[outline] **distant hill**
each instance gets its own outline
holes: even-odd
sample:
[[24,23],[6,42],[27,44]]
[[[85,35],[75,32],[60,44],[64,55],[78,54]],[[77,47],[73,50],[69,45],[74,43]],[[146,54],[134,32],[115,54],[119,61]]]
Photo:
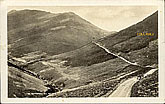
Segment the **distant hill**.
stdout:
[[[70,88],[83,85],[87,83],[89,80],[92,82],[109,79],[109,78],[116,77],[124,73],[129,73],[138,70],[147,70],[146,66],[158,67],[158,45],[157,41],[158,37],[158,27],[157,29],[158,23],[158,18],[157,20],[158,15],[157,12],[152,15],[146,18],[142,21],[136,24],[118,32],[114,34],[107,36],[96,41],[94,41],[80,48],[73,51],[68,52],[53,56],[50,57],[49,61],[44,61],[29,65],[27,69],[32,70],[38,73],[45,78],[53,82],[54,83],[64,83],[66,84],[66,88]],[[95,43],[98,43],[107,48],[108,50],[117,55],[124,58],[133,63],[137,63],[139,66],[129,64],[128,62],[124,61],[118,57],[117,57],[112,54],[108,53],[103,49],[97,46]],[[142,32],[154,33],[154,36],[137,36],[137,33],[144,33]],[[43,71],[42,72],[42,67],[44,67]]]
[[[149,65],[158,64],[158,11],[154,13],[140,22],[129,27],[114,34],[106,37],[98,41],[101,45],[102,44],[112,52],[121,56],[133,62],[136,62],[141,65]],[[136,34],[138,33],[148,33],[155,34],[152,36],[146,35],[144,36],[140,36]]]
[[13,10],[8,13],[8,36],[9,52],[11,52],[12,56],[20,57],[24,54],[37,51],[45,52],[50,55],[54,55],[62,53],[76,49],[94,40],[96,40],[102,37],[108,33],[107,31],[102,30],[79,16],[72,12],[60,13],[56,14],[48,12],[36,10],[25,10],[17,11]]
[[[156,12],[150,16],[146,18],[140,22],[129,27],[113,34],[100,39],[96,41],[96,42],[100,44],[106,48],[110,51],[117,55],[121,56],[131,61],[132,62],[136,62],[140,64],[141,65],[150,65],[157,64],[158,62],[158,16],[158,12]],[[65,53],[60,55],[54,56],[60,58],[63,60],[67,60],[67,61],[66,65],[77,66],[88,66],[94,64],[100,63],[106,61],[110,59],[114,59],[115,57],[112,55],[107,53],[102,49],[97,46],[93,43],[91,43],[81,48],[74,51]],[[137,33],[152,33],[155,35],[151,36],[138,36]]]

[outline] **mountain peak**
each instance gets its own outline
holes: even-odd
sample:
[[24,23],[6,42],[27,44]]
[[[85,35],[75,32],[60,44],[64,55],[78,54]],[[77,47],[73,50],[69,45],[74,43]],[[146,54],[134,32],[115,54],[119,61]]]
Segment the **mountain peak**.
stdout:
[[74,15],[78,15],[73,12],[64,12],[64,14]]
[[10,49],[15,48],[13,54],[14,56],[18,56],[18,57],[23,53],[27,53],[35,51],[39,50],[38,49],[51,55],[59,54],[65,52],[73,50],[82,46],[94,40],[98,39],[103,36],[105,35],[103,34],[108,32],[101,29],[84,19],[72,12],[57,13],[53,13],[37,10],[32,10],[26,9],[24,10],[17,11],[11,14],[8,14],[8,28],[9,44],[15,43],[15,47],[10,47],[12,48]]

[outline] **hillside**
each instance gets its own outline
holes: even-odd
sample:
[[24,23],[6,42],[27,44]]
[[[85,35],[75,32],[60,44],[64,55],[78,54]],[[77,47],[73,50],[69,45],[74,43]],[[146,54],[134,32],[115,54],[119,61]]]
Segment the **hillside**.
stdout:
[[[59,54],[51,54],[45,50],[33,52],[27,53],[25,52],[24,56],[20,57],[11,57],[20,62],[18,65],[24,68],[29,71],[37,73],[42,79],[46,80],[53,85],[61,89],[59,92],[50,94],[46,97],[99,97],[103,96],[106,97],[113,92],[118,85],[129,78],[136,77],[145,73],[154,68],[158,68],[158,11],[140,22],[118,32],[101,38],[88,41],[85,45],[81,45],[80,47],[70,51],[62,52]],[[149,36],[150,35],[141,36],[137,35],[137,33],[151,33],[155,35]],[[75,33],[68,30],[67,32],[72,36]],[[92,27],[89,27],[93,29],[93,25],[89,25]],[[57,47],[53,44],[53,48]],[[19,45],[22,42],[18,41]],[[59,51],[63,50],[60,47]],[[61,32],[65,31],[63,28]],[[37,41],[41,39],[36,38]],[[10,27],[13,29],[16,27]],[[11,55],[13,54],[11,50]]]
[[[145,66],[149,65],[158,64],[158,25],[158,12],[156,12],[154,13],[140,22],[123,30],[115,34],[108,36],[105,38],[99,40],[98,43],[102,44],[112,52],[121,56],[131,61],[131,62],[135,62],[138,64]],[[155,35],[149,35],[141,36],[136,34],[139,33],[150,33]]]
[[[39,73],[40,75],[54,83],[63,83],[67,84],[65,88],[71,88],[83,85],[94,82],[105,80],[109,78],[120,76],[133,71],[142,70],[146,70],[145,66],[148,66],[157,67],[158,60],[157,57],[158,47],[157,40],[158,34],[156,26],[157,26],[157,12],[152,15],[146,18],[142,21],[136,24],[118,32],[109,36],[103,38],[97,41],[94,41],[80,48],[73,51],[68,52],[50,57],[48,61],[46,61],[38,62],[34,64],[28,65],[28,69]],[[154,33],[154,36],[137,36],[137,32],[141,32],[141,33],[145,32]],[[108,49],[114,54],[107,53],[105,50],[95,44],[98,43],[102,45]],[[129,61],[137,64],[131,64],[122,60],[120,57],[123,57]],[[44,71],[40,70],[43,66],[44,67]],[[120,48],[116,48],[117,45]],[[123,50],[120,50],[122,46]],[[154,23],[156,25],[151,25]],[[116,49],[113,48],[115,47]],[[37,67],[36,69],[34,68]]]
[[47,91],[47,87],[45,85],[44,87],[44,82],[41,80],[37,78],[35,78],[35,77],[23,72],[23,71],[20,70],[14,67],[10,66],[8,68],[8,88],[9,94],[8,92],[8,97],[12,98],[15,97],[13,98],[18,97],[27,97],[28,95],[28,93],[42,93],[46,91]]
[[[95,43],[98,43],[106,48],[110,51],[115,54],[123,57],[127,59],[132,62],[135,62],[143,66],[150,66],[158,64],[158,16],[158,12],[156,12],[150,16],[146,18],[142,21],[116,33],[100,39],[94,43],[94,42],[74,51],[58,55],[54,57],[68,62],[64,63],[69,66],[83,66],[100,63],[108,60],[116,58],[111,54],[106,53],[105,50],[104,50],[97,46],[96,45]],[[152,36],[138,36],[137,33],[154,33],[154,35]]]
[[31,52],[39,51],[47,53],[49,55],[54,55],[62,53],[76,49],[94,40],[98,39],[108,33],[109,32],[100,29],[89,22],[83,19],[79,16],[74,13],[70,12],[62,13],[58,13],[56,14],[48,12],[35,10],[21,10],[19,11],[12,11],[8,13],[8,38],[9,52],[11,52],[12,56],[19,57],[21,57],[25,54],[27,54]]
[[159,82],[158,81],[158,71],[157,71],[152,74],[144,78],[140,81],[135,84],[132,89],[132,92],[131,97],[158,97],[159,93],[158,86]]

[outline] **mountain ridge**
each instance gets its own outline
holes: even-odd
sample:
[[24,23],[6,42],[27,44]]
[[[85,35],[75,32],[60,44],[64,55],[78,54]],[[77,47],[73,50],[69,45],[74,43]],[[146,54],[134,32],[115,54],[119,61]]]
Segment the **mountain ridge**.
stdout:
[[[50,97],[100,97],[105,95],[115,90],[116,87],[123,81],[129,79],[127,78],[136,77],[142,75],[153,68],[158,69],[158,12],[155,12],[154,14],[144,19],[140,22],[118,32],[104,37],[100,39],[92,40],[78,48],[63,53],[55,54],[50,56],[45,53],[39,52],[29,53],[19,58],[13,58],[17,60],[23,59],[24,68],[30,72],[32,71],[36,73],[41,77],[46,80],[52,85],[54,85],[58,88],[64,90],[57,93],[50,94]],[[72,29],[73,25],[79,26],[80,31],[85,26],[79,25],[83,22],[77,23],[73,23],[69,21],[64,17],[62,25],[58,25],[58,27],[53,27],[51,31],[55,31],[57,32],[61,30],[65,32],[65,28],[63,24],[67,25],[70,24],[69,27],[72,27],[67,30]],[[146,33],[146,32],[155,34],[152,36],[138,36],[137,33]],[[47,16],[43,15],[45,16],[40,16],[41,20],[47,18]],[[53,21],[58,20],[57,18],[53,18]],[[50,33],[49,35],[53,36],[55,35]],[[34,39],[38,40],[38,36]],[[49,14],[50,18],[53,16]],[[76,28],[72,30],[77,31]],[[72,33],[72,31],[66,31]],[[62,37],[57,39],[63,39]],[[19,39],[17,42],[20,43]],[[47,23],[52,23],[51,21]],[[33,62],[29,64],[28,62]],[[45,34],[46,36],[49,34]],[[51,38],[47,38],[48,40]]]
[[92,41],[98,39],[108,33],[109,32],[100,29],[89,22],[83,19],[79,16],[72,12],[63,13],[55,14],[47,12],[35,10],[23,10],[21,11],[16,11],[13,13],[9,13],[8,16],[8,35],[9,51],[12,51],[13,56],[15,56],[19,57],[25,53],[33,52],[39,50],[45,52],[52,55],[62,53],[73,50],[86,44],[87,43]]

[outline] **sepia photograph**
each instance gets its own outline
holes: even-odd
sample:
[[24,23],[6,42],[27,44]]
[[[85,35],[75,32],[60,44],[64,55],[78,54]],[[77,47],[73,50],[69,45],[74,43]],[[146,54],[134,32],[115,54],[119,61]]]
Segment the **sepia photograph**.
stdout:
[[60,102],[64,103],[81,102],[98,102],[102,101],[105,103],[110,101],[117,102],[138,102],[142,101],[149,102],[161,102],[165,101],[164,94],[164,89],[165,71],[163,70],[165,57],[164,52],[164,45],[165,36],[163,36],[164,32],[164,27],[163,10],[158,1],[156,5],[151,2],[143,3],[129,2],[113,3],[107,1],[103,3],[99,2],[80,2],[48,2],[37,4],[37,2],[13,2],[4,3],[4,5],[1,17],[5,17],[1,21],[1,48],[1,97],[3,102],[20,102],[43,103]]
[[8,97],[14,98],[35,97],[65,97],[63,98],[72,97],[158,97],[159,90],[158,89],[159,82],[158,81],[158,14],[157,7],[153,6],[78,6],[58,6],[56,7],[9,7],[7,22],[8,30]]

